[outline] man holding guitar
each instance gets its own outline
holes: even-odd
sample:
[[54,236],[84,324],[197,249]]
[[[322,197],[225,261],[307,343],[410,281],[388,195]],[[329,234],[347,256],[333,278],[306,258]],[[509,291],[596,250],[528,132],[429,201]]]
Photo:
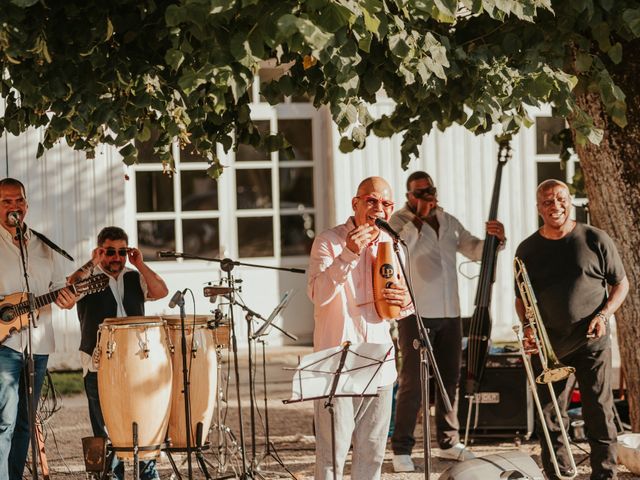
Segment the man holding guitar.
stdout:
[[[55,287],[64,287],[65,275],[58,254],[23,223],[28,211],[28,204],[24,187],[20,181],[12,178],[5,178],[0,181],[0,283],[0,304],[4,305],[11,294],[26,291],[17,227],[23,232],[27,270],[31,292],[35,295],[45,294]],[[22,478],[30,439],[26,382],[28,329],[19,323],[16,328],[0,345],[0,478],[18,480]],[[51,309],[50,305],[43,305],[35,314],[36,324],[32,330],[32,341],[31,345],[34,361],[34,397],[39,398],[47,366],[48,356],[55,348]],[[69,288],[62,288],[53,301],[59,308],[70,309],[75,305],[75,297]],[[13,320],[12,314],[4,313],[0,323],[4,324]],[[12,311],[7,309],[2,312]]]
[[[128,247],[128,236],[124,230],[118,227],[110,226],[102,229],[97,236],[97,247],[93,250],[91,259],[70,277],[70,281],[74,281],[98,271],[109,276],[109,288],[104,291],[83,296],[78,301],[78,315],[81,327],[81,337],[80,352],[83,369],[85,389],[88,401],[90,419],[94,435],[98,437],[108,437],[99,399],[97,373],[92,361],[92,355],[96,345],[98,328],[105,318],[136,316],[144,316],[144,301],[164,298],[168,293],[168,289],[162,278],[145,263],[141,252],[136,248]],[[140,461],[140,479],[147,480],[158,478],[155,460]],[[114,458],[113,471],[117,479],[124,479],[124,464]],[[138,271],[132,269],[126,266],[127,259]]]
[[[467,231],[458,220],[438,206],[437,191],[432,179],[426,172],[416,171],[407,178],[407,203],[391,217],[390,224],[406,242],[410,253],[408,258],[418,309],[424,325],[429,331],[430,340],[446,391],[452,403],[453,410],[447,414],[440,397],[436,396],[436,419],[437,439],[440,450],[439,457],[454,460],[463,460],[475,457],[459,440],[457,409],[457,389],[460,376],[462,345],[462,332],[456,270],[456,254],[459,252],[471,260],[481,260],[484,242]],[[399,375],[399,389],[397,395],[395,429],[392,437],[393,463],[395,472],[409,472],[415,469],[410,453],[415,443],[414,431],[421,402],[420,363],[419,353],[413,346],[414,339],[419,338],[415,316],[398,320],[398,346],[402,356],[402,364]],[[503,245],[505,238],[503,224],[495,220],[486,223],[486,233],[496,236]]]

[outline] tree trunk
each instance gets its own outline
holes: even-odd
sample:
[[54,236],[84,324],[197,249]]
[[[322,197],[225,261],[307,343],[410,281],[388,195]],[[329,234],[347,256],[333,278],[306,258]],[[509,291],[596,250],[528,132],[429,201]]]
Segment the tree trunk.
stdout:
[[589,209],[594,225],[608,232],[618,247],[630,284],[629,295],[616,315],[622,367],[625,376],[632,428],[634,432],[640,431],[640,293],[637,287],[640,279],[640,81],[640,40],[624,44],[624,58],[619,66],[608,66],[614,81],[626,93],[628,126],[623,129],[614,124],[606,113],[598,96],[585,92],[577,96],[578,105],[592,116],[597,126],[604,130],[604,137],[600,145],[587,145],[576,148],[584,175],[589,202]]

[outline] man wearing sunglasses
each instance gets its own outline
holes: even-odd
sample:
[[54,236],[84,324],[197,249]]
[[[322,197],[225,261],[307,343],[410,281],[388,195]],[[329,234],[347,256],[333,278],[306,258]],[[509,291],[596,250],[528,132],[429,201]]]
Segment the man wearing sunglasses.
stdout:
[[[459,433],[457,388],[460,376],[462,331],[456,270],[456,256],[457,252],[474,261],[481,260],[484,241],[470,234],[455,217],[445,212],[438,204],[437,190],[432,179],[426,172],[416,171],[407,178],[407,203],[391,217],[390,224],[408,244],[410,269],[418,307],[424,325],[428,329],[436,361],[453,408],[447,415],[439,395],[436,402],[436,429],[441,458],[459,460],[474,458],[460,441]],[[393,463],[396,472],[409,472],[415,469],[410,455],[415,442],[414,431],[421,400],[419,353],[413,346],[413,342],[418,336],[416,321],[413,315],[398,322],[398,344],[402,357],[402,365],[399,376],[399,388],[396,400],[396,413],[392,444],[394,454]],[[504,227],[499,221],[489,221],[486,226],[487,233],[498,237],[502,246],[505,242]]]
[[[61,257],[32,230],[24,223],[29,207],[24,186],[19,180],[12,178],[3,178],[0,183],[0,296],[26,291],[17,227],[21,226],[31,293],[38,296],[65,285],[64,268]],[[29,330],[25,328],[18,332],[13,333],[0,344],[0,479],[22,479],[30,438],[27,393],[25,386],[28,359],[26,351],[29,340]],[[33,355],[34,379],[34,397],[38,400],[46,371],[49,355],[55,351],[54,333],[51,305],[45,305],[36,312],[36,328],[31,329],[31,351]],[[75,303],[75,297],[69,289],[63,288],[54,302],[60,309],[71,309]]]
[[[103,272],[109,276],[109,288],[103,291],[84,296],[77,301],[77,309],[81,327],[81,335],[80,354],[83,367],[85,390],[88,401],[90,419],[94,436],[107,437],[104,420],[100,406],[97,381],[97,371],[92,362],[92,354],[96,344],[98,328],[105,318],[133,316],[144,316],[144,301],[162,299],[169,293],[166,284],[144,261],[142,253],[136,248],[128,247],[128,236],[124,230],[118,227],[110,226],[102,229],[98,235],[97,246],[92,253],[91,259],[70,277],[70,281],[76,281],[93,273]],[[156,460],[140,461],[140,478],[144,480],[157,479]],[[116,477],[120,480],[124,478],[124,463],[115,457],[112,469]],[[137,270],[126,267],[127,259]]]
[[[374,306],[372,268],[380,241],[392,241],[388,234],[379,230],[374,221],[379,217],[387,222],[394,208],[391,189],[388,183],[380,177],[370,177],[361,182],[352,201],[353,215],[345,222],[318,235],[313,243],[310,258],[307,292],[314,305],[314,350],[318,351],[341,345],[346,341],[356,344],[364,342],[390,344],[389,323],[379,317]],[[353,447],[351,479],[379,480],[384,455],[391,412],[392,385],[386,385],[378,389],[378,397],[346,397],[334,398],[336,467],[336,477],[341,479],[344,465],[351,444]],[[331,418],[322,400],[314,400],[314,416],[316,435],[316,453],[315,480],[333,480]],[[393,283],[381,293],[388,303],[402,307],[401,316],[405,316],[413,311],[405,284]]]

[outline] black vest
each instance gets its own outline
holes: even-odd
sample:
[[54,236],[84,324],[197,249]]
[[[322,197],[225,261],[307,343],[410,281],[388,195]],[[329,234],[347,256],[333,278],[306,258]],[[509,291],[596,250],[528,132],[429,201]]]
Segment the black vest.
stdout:
[[[77,302],[77,310],[81,328],[81,336],[80,351],[92,355],[96,343],[98,328],[105,318],[117,317],[117,304],[110,287],[98,293],[87,295]],[[128,316],[139,316],[144,315],[144,294],[140,282],[139,273],[135,271],[125,272],[123,279],[125,295],[122,303]]]

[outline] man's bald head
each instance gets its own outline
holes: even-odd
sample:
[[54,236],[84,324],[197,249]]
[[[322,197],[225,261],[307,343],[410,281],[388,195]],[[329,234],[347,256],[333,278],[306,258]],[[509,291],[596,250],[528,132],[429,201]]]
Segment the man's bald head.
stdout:
[[369,194],[373,192],[381,193],[386,192],[390,200],[392,197],[392,192],[391,188],[389,184],[384,178],[377,176],[372,176],[362,180],[358,186],[357,192],[357,196]]

